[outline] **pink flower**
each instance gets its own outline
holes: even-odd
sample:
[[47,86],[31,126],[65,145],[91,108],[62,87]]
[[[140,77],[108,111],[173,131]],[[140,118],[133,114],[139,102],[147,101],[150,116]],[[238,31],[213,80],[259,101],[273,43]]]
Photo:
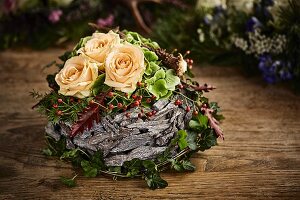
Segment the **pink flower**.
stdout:
[[61,10],[57,9],[58,10],[52,10],[48,17],[48,20],[53,23],[57,23],[60,19],[60,18],[63,13]]
[[4,11],[5,13],[9,13],[16,9],[16,1],[14,0],[4,0],[3,5]]
[[97,25],[100,27],[109,27],[113,25],[114,21],[114,15],[110,14],[108,17],[104,18],[99,18],[97,21]]

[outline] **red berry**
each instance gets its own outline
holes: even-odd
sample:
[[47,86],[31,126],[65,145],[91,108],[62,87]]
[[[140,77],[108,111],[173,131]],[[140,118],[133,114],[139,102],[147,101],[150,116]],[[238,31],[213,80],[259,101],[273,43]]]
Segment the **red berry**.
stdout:
[[174,104],[178,106],[182,104],[181,100],[177,99]]
[[133,94],[132,97],[134,99],[138,98],[137,97],[137,95]]
[[70,102],[74,102],[74,98],[72,96],[70,99]]
[[123,104],[122,103],[118,103],[117,106],[120,110],[123,106]]
[[137,86],[140,87],[141,87],[142,83],[141,82],[137,82]]
[[192,69],[194,67],[191,65],[189,65],[189,69]]
[[193,113],[194,116],[197,116],[198,115],[198,111],[195,110]]
[[152,99],[151,98],[147,98],[146,101],[146,103],[151,103]]
[[154,110],[152,111],[152,115],[154,115],[158,112],[155,110]]
[[153,95],[151,97],[153,100],[157,98],[155,97],[157,96]]
[[63,103],[63,100],[61,99],[56,100],[59,102],[57,103]]
[[113,92],[109,92],[107,95],[111,98],[114,96]]
[[124,115],[128,118],[130,117],[130,113],[129,112]]
[[140,118],[142,118],[143,114],[141,113],[139,113],[138,116]]
[[135,101],[134,104],[134,106],[139,106],[140,104],[140,102],[139,101]]
[[142,100],[143,97],[142,96],[138,96],[137,99],[138,100]]
[[93,101],[92,99],[89,103],[89,105],[91,105],[95,103],[94,99]]
[[190,58],[189,62],[192,66],[193,63],[193,60],[191,59]]
[[57,104],[53,104],[53,108],[56,108],[54,109],[58,108],[58,105]]
[[123,110],[126,111],[127,110],[127,106],[125,106],[127,105],[123,106]]
[[109,104],[109,109],[112,109],[110,110],[114,109],[114,105],[113,104]]
[[186,108],[186,112],[189,112],[191,109],[188,105]]
[[63,114],[61,110],[59,110],[55,113],[60,116]]
[[146,115],[149,117],[151,117],[153,115],[152,112],[148,112]]
[[190,51],[189,50],[187,51],[186,52],[187,55],[190,54]]
[[128,93],[123,94],[126,96],[124,97],[128,97]]
[[179,85],[178,86],[179,89],[183,89],[185,87],[181,84]]

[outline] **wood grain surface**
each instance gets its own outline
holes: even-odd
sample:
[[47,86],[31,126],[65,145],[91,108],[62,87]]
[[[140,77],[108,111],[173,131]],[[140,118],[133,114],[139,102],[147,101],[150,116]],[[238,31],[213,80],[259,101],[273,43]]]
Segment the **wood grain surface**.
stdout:
[[47,158],[40,153],[45,146],[44,139],[44,127],[46,119],[30,109],[35,102],[28,94],[33,89],[46,92],[48,88],[44,77],[51,71],[50,69],[42,70],[43,66],[63,53],[65,49],[50,49],[46,51],[34,52],[26,50],[8,51],[0,53],[0,181],[0,199],[104,199],[110,199],[114,200],[123,199],[260,199],[300,199],[300,97],[295,96],[290,90],[277,86],[267,86],[258,78],[246,78],[235,68],[229,68],[209,66],[195,69],[198,81],[210,83],[217,86],[216,90],[206,95],[213,101],[218,101],[226,118],[222,124],[225,134],[225,142],[220,141],[218,146],[208,151],[195,155],[192,160],[197,167],[196,171],[192,173],[182,173],[166,172],[161,175],[170,183],[168,188],[154,191],[148,189],[143,180],[135,179],[114,181],[109,177],[86,178],[79,174],[77,181],[78,186],[70,189],[60,183],[59,176],[66,176],[71,177],[74,173],[72,165],[53,158]]

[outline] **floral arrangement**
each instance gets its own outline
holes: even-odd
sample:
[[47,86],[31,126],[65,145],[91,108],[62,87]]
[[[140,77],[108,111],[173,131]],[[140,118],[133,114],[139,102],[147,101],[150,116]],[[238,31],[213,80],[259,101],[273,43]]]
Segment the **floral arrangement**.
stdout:
[[[44,151],[46,155],[59,157],[63,160],[71,161],[73,165],[82,169],[86,177],[94,177],[101,174],[111,175],[115,178],[120,177],[142,177],[151,189],[167,187],[167,182],[160,177],[160,172],[169,168],[179,171],[193,171],[196,167],[188,160],[194,153],[206,150],[217,144],[217,137],[224,138],[219,122],[223,117],[219,113],[220,109],[216,102],[210,102],[202,94],[215,88],[206,84],[201,86],[190,78],[193,60],[186,58],[188,51],[183,55],[179,53],[169,53],[152,40],[144,38],[136,32],[112,30],[107,33],[96,32],[89,36],[81,39],[74,49],[60,57],[62,63],[56,63],[60,70],[55,74],[48,75],[47,80],[51,89],[49,93],[42,95],[35,91],[31,94],[40,101],[34,107],[41,113],[46,115],[49,122],[45,129],[48,146]],[[62,181],[69,186],[76,186],[75,177],[71,179],[62,177]]]
[[[229,1],[225,4],[219,0],[220,5],[216,5],[212,7],[200,4],[194,11],[187,14],[182,12],[178,20],[163,22],[165,26],[157,25],[155,31],[155,39],[170,49],[175,48],[173,43],[168,44],[167,39],[164,35],[169,31],[174,32],[177,47],[181,50],[191,49],[193,53],[191,56],[196,61],[204,61],[226,65],[240,65],[249,74],[261,73],[265,81],[271,84],[280,82],[284,82],[288,83],[298,91],[300,87],[299,80],[299,61],[295,58],[299,57],[299,49],[296,45],[299,41],[299,14],[297,11],[300,7],[298,0],[283,1],[269,0],[262,0],[252,1],[239,1],[243,6],[234,4],[235,1]],[[181,29],[176,26],[180,24]]]

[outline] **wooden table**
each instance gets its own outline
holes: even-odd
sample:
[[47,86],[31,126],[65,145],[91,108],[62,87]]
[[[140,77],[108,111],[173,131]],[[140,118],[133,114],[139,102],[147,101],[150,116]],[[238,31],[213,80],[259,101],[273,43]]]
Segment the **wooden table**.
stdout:
[[162,176],[170,183],[166,189],[152,191],[147,188],[144,181],[135,179],[114,181],[109,177],[86,178],[79,174],[77,182],[79,186],[70,189],[60,183],[59,176],[73,176],[72,166],[57,159],[47,158],[40,153],[45,146],[44,139],[44,127],[46,119],[30,109],[34,102],[29,96],[29,92],[33,89],[46,92],[48,88],[44,79],[49,69],[42,71],[42,66],[63,53],[64,49],[51,49],[43,52],[9,51],[0,53],[0,100],[0,199],[135,199],[258,199],[295,199],[300,198],[300,97],[294,96],[292,92],[277,86],[267,86],[258,78],[247,79],[235,68],[209,67],[196,69],[197,80],[213,84],[219,88],[208,94],[211,100],[218,101],[226,118],[222,125],[225,132],[225,142],[220,141],[219,146],[203,153],[198,153],[192,160],[197,167],[196,171],[192,173],[163,173]]

